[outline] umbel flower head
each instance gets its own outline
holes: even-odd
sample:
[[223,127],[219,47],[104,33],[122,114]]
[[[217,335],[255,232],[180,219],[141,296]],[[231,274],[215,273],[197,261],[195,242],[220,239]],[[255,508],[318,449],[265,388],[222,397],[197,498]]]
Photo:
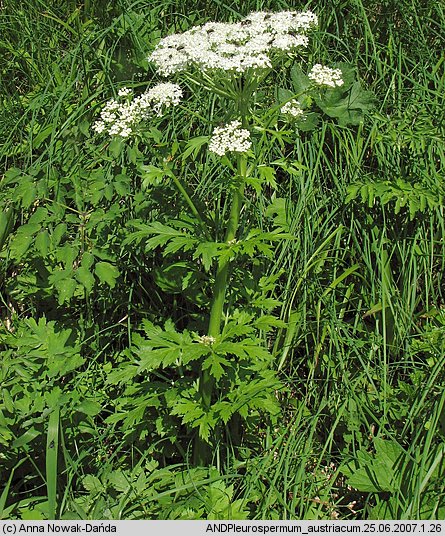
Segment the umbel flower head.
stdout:
[[245,153],[251,148],[250,134],[248,130],[241,128],[241,123],[238,119],[223,126],[215,128],[208,147],[210,151],[220,156],[224,156],[226,153],[230,152]]
[[344,82],[342,78],[342,73],[340,69],[333,69],[316,63],[308,74],[308,76],[315,84],[334,88],[338,86],[342,86]]
[[153,113],[160,115],[165,108],[178,105],[182,96],[182,90],[179,85],[171,83],[160,83],[141,95],[134,98],[132,90],[128,88],[123,88],[118,91],[118,99],[112,99],[108,101],[102,110],[99,120],[94,123],[92,128],[97,133],[104,133],[125,138],[129,137],[140,122],[148,117]]
[[250,69],[263,69],[272,67],[272,58],[276,55],[286,54],[308,45],[307,31],[318,24],[317,16],[311,12],[284,11],[276,13],[260,12],[252,13],[241,21],[236,23],[222,23],[210,22],[201,26],[197,26],[182,34],[173,34],[163,38],[148,59],[154,63],[161,74],[166,76],[193,68],[203,71],[219,70],[242,73]]
[[301,117],[304,113],[303,109],[301,107],[300,102],[295,99],[292,99],[286,103],[282,106],[280,110],[283,115],[286,115],[292,118],[294,118]]

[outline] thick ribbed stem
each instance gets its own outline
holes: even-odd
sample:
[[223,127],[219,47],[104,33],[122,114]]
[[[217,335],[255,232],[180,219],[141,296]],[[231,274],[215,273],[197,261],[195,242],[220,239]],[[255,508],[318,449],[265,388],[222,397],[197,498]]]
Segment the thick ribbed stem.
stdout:
[[[229,274],[230,262],[227,257],[219,261],[214,284],[208,331],[208,336],[216,338],[220,335],[227,285]],[[236,188],[233,194],[231,209],[225,237],[226,244],[235,239],[238,228],[247,174],[247,157],[244,153],[238,156],[237,167]],[[205,411],[210,408],[214,386],[214,380],[208,369],[201,371],[199,383],[199,393]],[[197,434],[194,447],[194,464],[200,466],[207,466],[211,459],[212,452],[210,446]],[[241,118],[243,128],[248,128],[248,104],[250,95],[240,85],[237,105]]]
[[[230,264],[229,259],[225,258],[219,262],[215,279],[208,331],[208,335],[215,338],[220,335],[223,312]],[[235,238],[238,227],[244,191],[245,181],[247,173],[247,157],[243,154],[238,157],[238,185],[233,195],[232,203],[228,225],[225,238],[225,243],[230,243]],[[201,372],[199,387],[199,391],[202,403],[206,410],[210,408],[212,395],[214,386],[214,380],[208,369]],[[210,460],[211,454],[210,446],[197,435],[195,444],[194,459],[195,465],[204,466],[208,464]]]

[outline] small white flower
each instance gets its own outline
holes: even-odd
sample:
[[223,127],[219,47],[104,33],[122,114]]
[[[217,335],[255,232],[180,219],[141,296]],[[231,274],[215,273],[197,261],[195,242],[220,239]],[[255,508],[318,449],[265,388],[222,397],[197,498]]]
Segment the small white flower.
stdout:
[[214,344],[216,340],[213,336],[209,336],[205,335],[200,337],[199,338],[198,342],[207,346],[210,346]]
[[293,99],[283,105],[280,110],[283,115],[287,115],[292,117],[295,118],[303,115],[304,111],[303,110],[300,106],[300,104],[297,100]]
[[272,47],[278,50],[285,51],[290,51],[296,48],[301,47],[307,47],[309,41],[307,36],[302,35],[292,36],[294,35],[282,34],[284,35],[279,35],[274,39],[272,43]]
[[323,66],[320,64],[315,64],[312,68],[308,75],[308,77],[312,80],[318,85],[332,87],[342,86],[344,82],[342,78],[342,73],[340,69],[332,69],[328,67]]
[[121,97],[125,97],[131,94],[132,92],[132,90],[130,88],[124,87],[118,91],[118,96]]
[[93,124],[92,128],[97,134],[105,133],[111,136],[119,136],[123,138],[129,137],[140,122],[147,118],[154,113],[161,115],[162,109],[177,105],[180,101],[182,94],[181,88],[175,84],[166,83],[159,84],[148,91],[134,98],[131,90],[127,88],[122,88],[117,95],[125,101],[120,103],[119,100],[112,99],[106,103],[100,115],[100,119]]
[[228,152],[244,153],[248,151],[252,144],[250,140],[250,133],[248,130],[241,128],[241,121],[235,120],[223,126],[215,128],[208,147],[210,151],[220,156],[224,156]]
[[106,130],[106,126],[103,120],[99,120],[95,122],[92,127],[95,132],[99,134],[105,131]]
[[158,114],[160,113],[163,107],[167,108],[171,106],[175,106],[179,104],[182,98],[183,92],[179,85],[172,83],[159,83],[147,92],[147,98],[153,105],[153,107]]

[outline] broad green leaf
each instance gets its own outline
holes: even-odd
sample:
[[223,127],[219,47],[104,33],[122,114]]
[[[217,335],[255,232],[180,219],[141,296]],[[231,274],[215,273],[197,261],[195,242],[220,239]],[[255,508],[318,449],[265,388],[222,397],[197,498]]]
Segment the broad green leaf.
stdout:
[[88,293],[93,289],[95,281],[94,275],[90,271],[89,269],[82,265],[77,268],[74,275],[75,275],[76,280],[84,286]]
[[112,288],[114,288],[116,283],[116,279],[119,277],[120,273],[118,269],[110,263],[106,262],[98,262],[95,267],[95,272],[100,281],[107,284]]
[[348,484],[359,491],[368,492],[394,492],[398,489],[400,478],[399,469],[399,465],[403,460],[404,450],[395,440],[384,440],[380,438],[374,438],[375,455],[371,455],[365,451],[358,451],[356,460],[343,468],[343,472],[348,476]]
[[58,302],[60,306],[67,301],[69,301],[73,296],[77,286],[77,282],[73,278],[69,277],[68,278],[64,278],[55,283],[55,286],[58,292]]
[[303,71],[299,63],[295,63],[291,70],[290,75],[291,73],[291,78],[295,92],[298,95],[303,93],[312,85],[311,81],[307,75]]
[[87,399],[85,399],[76,406],[75,409],[77,411],[85,414],[89,416],[95,416],[99,414],[101,412],[102,408],[101,404],[95,401]]
[[305,132],[313,130],[317,127],[320,119],[320,114],[315,112],[310,112],[296,119],[296,125],[298,129]]
[[278,88],[278,97],[279,103],[283,103],[288,101],[293,98],[295,93],[294,92],[284,88]]
[[115,136],[112,140],[109,145],[109,150],[111,154],[115,159],[119,158],[123,150],[124,146],[124,142],[122,138],[117,136]]
[[340,88],[327,90],[323,96],[317,100],[318,106],[328,115],[333,118],[337,118],[340,125],[349,125],[347,124],[357,125],[363,120],[365,112],[373,108],[375,99],[372,93],[363,89],[359,81],[357,81],[352,86],[348,93],[344,97],[344,91]]
[[13,227],[14,221],[14,212],[12,208],[10,208],[5,211],[0,211],[0,251],[3,246],[8,236],[11,232]]
[[49,250],[50,244],[50,239],[49,234],[47,230],[43,230],[45,231],[38,233],[38,234],[35,240],[35,246],[36,248],[42,256],[46,256]]

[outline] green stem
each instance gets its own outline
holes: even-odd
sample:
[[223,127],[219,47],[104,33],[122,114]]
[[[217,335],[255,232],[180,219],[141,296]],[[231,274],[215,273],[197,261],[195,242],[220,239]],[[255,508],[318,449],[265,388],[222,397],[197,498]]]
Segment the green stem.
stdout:
[[192,213],[199,222],[207,238],[211,241],[211,237],[207,227],[197,208],[193,201],[188,194],[185,188],[180,181],[172,171],[170,171],[169,174],[175,184],[176,187],[181,194],[188,205]]
[[[214,337],[219,336],[225,298],[229,268],[229,260],[226,258],[219,262],[214,285],[214,289],[213,300],[210,313],[210,318],[208,331],[208,335]],[[245,155],[238,156],[238,164],[239,184],[233,196],[232,205],[227,229],[225,238],[225,242],[228,243],[235,239],[236,234],[238,227],[244,191],[247,166],[247,160]]]
[[[216,338],[220,335],[230,264],[229,258],[225,257],[219,261],[214,284],[208,331],[208,336]],[[247,175],[247,156],[239,153],[237,163],[237,181],[236,188],[233,194],[231,209],[225,237],[226,244],[235,239],[238,228],[244,193],[245,184]],[[199,383],[199,395],[205,411],[210,409],[214,384],[214,379],[207,368],[201,372]],[[197,434],[194,447],[194,463],[198,466],[207,466],[210,462],[212,453],[210,445]],[[248,128],[248,103],[250,94],[240,86],[239,90],[238,109],[242,119],[242,128]]]
[[[215,338],[220,335],[227,284],[230,264],[229,259],[225,258],[219,261],[215,279],[208,331],[208,335]],[[235,238],[238,227],[244,192],[245,182],[247,174],[247,157],[243,154],[238,157],[238,176],[239,184],[233,195],[232,203],[228,225],[224,242],[228,243]],[[210,409],[212,396],[214,385],[214,379],[207,368],[201,374],[199,385],[199,391],[201,400],[203,405],[206,410]],[[197,435],[195,444],[194,461],[197,466],[204,466],[208,465],[211,455],[210,446]]]

